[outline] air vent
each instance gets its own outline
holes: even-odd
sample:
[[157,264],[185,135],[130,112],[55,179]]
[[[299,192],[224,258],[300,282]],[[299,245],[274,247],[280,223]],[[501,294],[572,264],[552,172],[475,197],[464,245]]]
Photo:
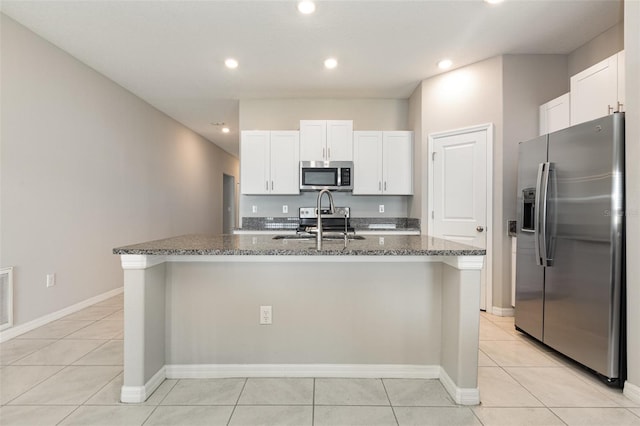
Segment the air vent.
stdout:
[[13,323],[13,268],[9,267],[0,269],[0,330],[3,330],[7,328],[12,327]]

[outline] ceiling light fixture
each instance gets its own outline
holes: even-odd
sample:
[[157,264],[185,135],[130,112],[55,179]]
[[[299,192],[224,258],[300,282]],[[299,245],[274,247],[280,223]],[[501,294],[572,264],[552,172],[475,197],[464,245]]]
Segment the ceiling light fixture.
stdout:
[[503,2],[505,0],[483,0],[487,3],[492,5],[494,4],[498,4]]
[[328,69],[333,69],[337,67],[338,63],[336,59],[334,58],[329,58],[324,61],[324,66]]
[[234,69],[238,67],[238,61],[232,58],[229,58],[225,60],[225,65],[227,68]]
[[452,65],[452,61],[449,59],[444,59],[440,61],[437,64],[439,68],[444,70],[449,69]]
[[223,127],[222,130],[223,133],[229,133],[230,131],[231,130],[227,127]]
[[310,14],[314,12],[316,7],[313,1],[306,0],[298,2],[298,6],[297,6],[300,13],[305,14]]

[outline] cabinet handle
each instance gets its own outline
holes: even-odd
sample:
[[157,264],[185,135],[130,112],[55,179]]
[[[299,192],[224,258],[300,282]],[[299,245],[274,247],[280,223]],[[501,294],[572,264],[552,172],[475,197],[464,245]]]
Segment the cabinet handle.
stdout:
[[382,189],[382,184],[380,180],[379,182],[379,191],[383,190]]
[[617,112],[623,112],[623,107],[624,105],[618,101],[617,104]]
[[608,105],[608,110],[607,115],[609,115],[613,113],[614,109],[611,105]]
[[385,180],[384,185],[384,191],[388,190],[387,189],[387,183]]
[[272,179],[271,184],[271,188],[273,191],[274,187],[274,183]]
[[269,188],[269,184],[268,181],[265,182],[266,184],[265,188],[268,192]]

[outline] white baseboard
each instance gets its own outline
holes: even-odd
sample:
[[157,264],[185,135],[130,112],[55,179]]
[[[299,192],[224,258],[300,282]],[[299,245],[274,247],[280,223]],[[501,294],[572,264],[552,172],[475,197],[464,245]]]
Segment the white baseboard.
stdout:
[[502,308],[494,306],[493,306],[490,313],[497,316],[506,317],[513,317],[515,314],[515,308],[512,307],[508,308]]
[[241,377],[330,377],[353,378],[414,378],[435,379],[440,377],[440,365],[395,365],[347,364],[201,364],[199,365],[165,365],[166,377],[170,379],[193,378],[218,378]]
[[457,404],[466,405],[478,405],[480,402],[479,388],[459,388],[448,375],[445,370],[441,368],[439,379],[447,391]]
[[623,394],[628,398],[636,403],[640,403],[640,386],[633,384],[628,381],[625,381],[624,385]]
[[121,402],[126,403],[142,403],[159,387],[166,378],[166,367],[161,367],[154,375],[144,386],[121,386]]
[[9,328],[0,332],[0,343],[4,342],[10,339],[25,333],[71,314],[117,295],[123,292],[123,287],[118,288],[88,299],[70,306],[58,311],[51,313],[26,323]]
[[[439,379],[456,403],[464,405],[477,405],[480,401],[478,388],[458,388],[442,367],[435,365],[409,365],[333,364],[220,364],[178,365],[165,365],[166,379],[182,379],[248,377],[316,377],[349,378],[406,378]],[[123,402],[124,400],[124,387],[123,389]]]

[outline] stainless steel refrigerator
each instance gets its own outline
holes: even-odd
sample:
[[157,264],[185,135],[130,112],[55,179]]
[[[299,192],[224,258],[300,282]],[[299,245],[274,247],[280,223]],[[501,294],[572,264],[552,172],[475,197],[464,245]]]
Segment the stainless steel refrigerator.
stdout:
[[624,304],[624,113],[617,113],[520,143],[518,171],[518,205],[515,325],[520,330],[614,382],[624,374]]

